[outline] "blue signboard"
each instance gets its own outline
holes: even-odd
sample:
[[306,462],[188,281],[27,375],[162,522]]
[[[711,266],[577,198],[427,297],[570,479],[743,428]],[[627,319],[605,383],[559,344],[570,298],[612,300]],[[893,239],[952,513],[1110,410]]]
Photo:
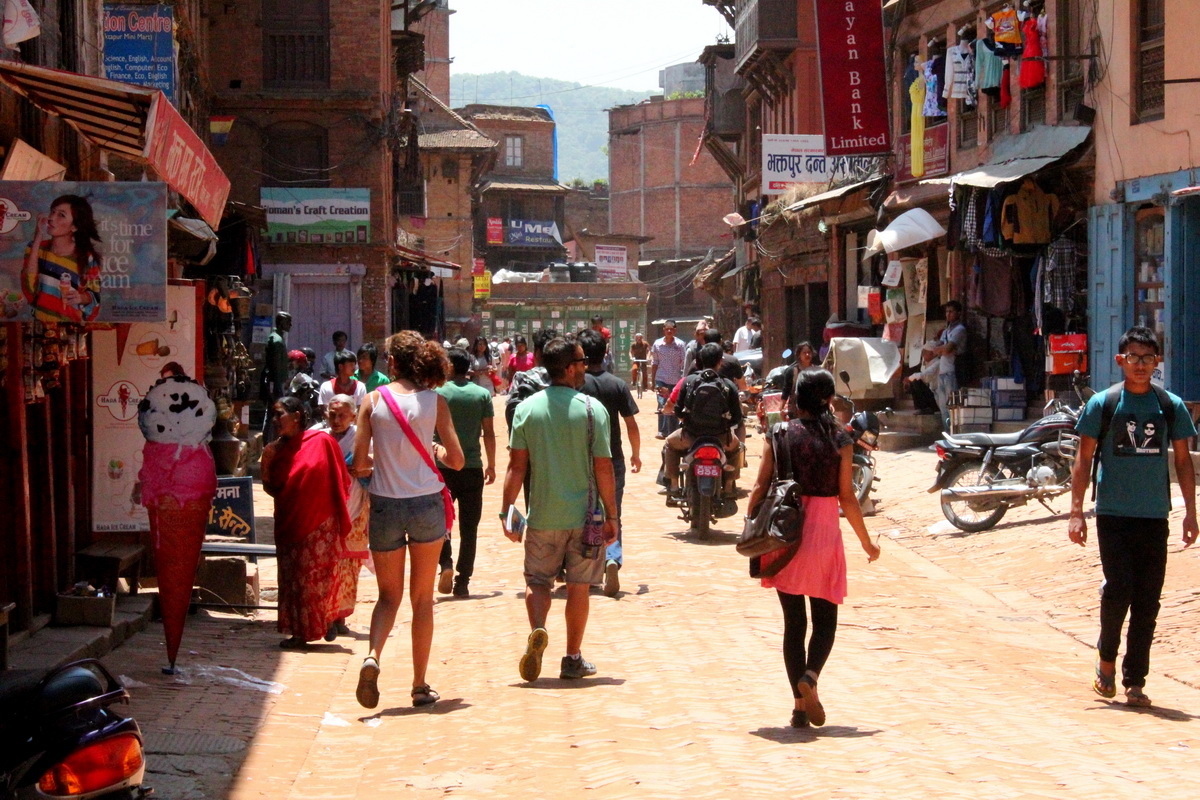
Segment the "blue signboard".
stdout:
[[556,224],[553,220],[524,220],[515,219],[508,221],[507,244],[512,245],[535,246],[562,246],[561,237]]
[[252,543],[256,541],[254,525],[253,482],[252,477],[236,477],[218,476],[218,489],[210,512],[206,535],[247,537],[248,542]]
[[159,89],[174,103],[176,78],[173,8],[166,5],[135,5],[105,4],[103,19],[105,76],[112,80]]

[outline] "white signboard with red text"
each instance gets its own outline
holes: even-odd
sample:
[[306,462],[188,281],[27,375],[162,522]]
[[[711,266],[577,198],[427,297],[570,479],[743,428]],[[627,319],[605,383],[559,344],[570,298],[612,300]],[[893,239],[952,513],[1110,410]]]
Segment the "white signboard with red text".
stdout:
[[623,282],[628,280],[628,264],[627,247],[618,245],[595,244],[594,249],[599,282]]

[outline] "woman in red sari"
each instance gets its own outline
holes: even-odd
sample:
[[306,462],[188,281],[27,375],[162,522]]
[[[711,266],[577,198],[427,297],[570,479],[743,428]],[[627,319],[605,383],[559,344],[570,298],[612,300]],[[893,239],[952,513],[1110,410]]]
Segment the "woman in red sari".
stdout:
[[338,443],[326,432],[306,430],[305,409],[298,399],[290,396],[277,401],[272,407],[278,438],[265,447],[260,468],[265,491],[275,499],[275,538],[278,566],[278,631],[292,635],[279,644],[284,648],[300,648],[323,637],[339,614],[338,601],[342,571],[337,568],[351,524],[346,504],[351,480]]

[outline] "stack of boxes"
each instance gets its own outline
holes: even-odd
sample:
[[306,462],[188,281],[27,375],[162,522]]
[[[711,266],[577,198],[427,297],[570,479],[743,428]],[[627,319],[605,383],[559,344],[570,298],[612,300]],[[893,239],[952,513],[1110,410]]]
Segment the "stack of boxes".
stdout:
[[991,390],[984,388],[959,389],[950,399],[950,417],[951,427],[954,433],[973,432],[988,432],[993,416]]
[[992,377],[984,379],[983,383],[984,389],[990,391],[994,422],[1024,420],[1026,411],[1026,394],[1024,385],[1009,377]]

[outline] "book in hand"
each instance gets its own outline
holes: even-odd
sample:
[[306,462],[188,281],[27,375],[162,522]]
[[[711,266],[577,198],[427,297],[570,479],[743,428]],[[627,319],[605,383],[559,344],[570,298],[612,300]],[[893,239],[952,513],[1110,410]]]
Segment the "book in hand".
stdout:
[[505,521],[505,526],[508,531],[516,536],[521,540],[527,527],[526,518],[514,504],[509,506]]

